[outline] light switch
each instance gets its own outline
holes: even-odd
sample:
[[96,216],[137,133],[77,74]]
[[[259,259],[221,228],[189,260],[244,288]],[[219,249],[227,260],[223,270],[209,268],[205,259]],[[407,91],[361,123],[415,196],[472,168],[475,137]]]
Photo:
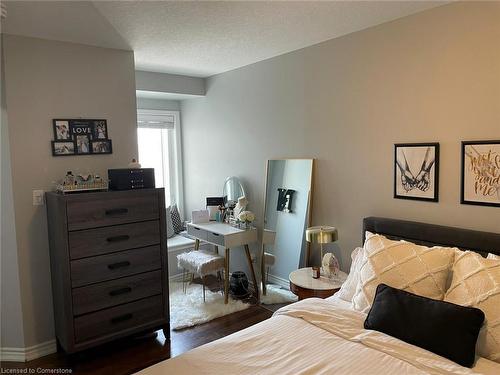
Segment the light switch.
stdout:
[[45,204],[44,195],[44,190],[33,190],[33,206],[40,206]]

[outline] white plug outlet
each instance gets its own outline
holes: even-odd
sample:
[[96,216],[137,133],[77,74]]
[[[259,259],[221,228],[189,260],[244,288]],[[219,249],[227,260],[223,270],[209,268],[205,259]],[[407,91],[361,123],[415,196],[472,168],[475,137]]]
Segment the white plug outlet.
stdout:
[[44,190],[33,190],[33,206],[41,206],[45,204],[44,194],[45,194]]

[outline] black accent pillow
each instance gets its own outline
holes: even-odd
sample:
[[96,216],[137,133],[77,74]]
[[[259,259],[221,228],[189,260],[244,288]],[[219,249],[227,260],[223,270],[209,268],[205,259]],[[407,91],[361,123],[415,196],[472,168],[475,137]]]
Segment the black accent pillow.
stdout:
[[478,335],[485,318],[483,311],[477,308],[461,306],[448,302],[431,299],[388,286],[380,283],[377,288],[373,304],[364,323],[364,328],[380,331],[413,345],[417,346],[449,359],[465,367],[472,367],[475,360],[475,348]]
[[184,226],[183,222],[181,221],[180,214],[179,212],[176,204],[173,204],[170,208],[170,213],[174,230],[175,234],[177,234],[181,232],[185,229]]

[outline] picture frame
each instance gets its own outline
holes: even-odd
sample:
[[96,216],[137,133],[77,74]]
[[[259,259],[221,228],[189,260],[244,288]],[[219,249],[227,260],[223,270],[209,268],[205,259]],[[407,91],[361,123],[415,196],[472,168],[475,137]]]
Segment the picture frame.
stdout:
[[72,140],[68,141],[51,141],[52,151],[52,155],[55,156],[74,156],[75,154],[75,142]]
[[440,147],[439,143],[432,142],[430,143],[399,143],[394,145],[394,198],[435,202],[439,202],[439,155]]
[[64,140],[67,141],[72,140],[72,133],[71,135],[69,120],[63,120],[55,119],[54,118],[53,123],[54,141],[60,141]]
[[278,188],[278,193],[277,206],[276,210],[279,211],[288,213],[292,213],[292,203],[295,190],[291,189],[282,188]]
[[485,140],[483,141],[462,141],[461,148],[461,191],[460,200],[461,204],[496,207],[500,207],[500,140]]
[[79,155],[89,154],[91,153],[90,140],[90,136],[86,135],[76,135],[75,138],[75,153]]
[[83,135],[87,135],[88,137],[92,139],[94,131],[94,126],[95,120],[85,119],[70,119],[69,121],[71,133],[74,137]]
[[[109,137],[106,119],[59,119],[52,119],[53,125],[54,140],[52,142],[52,152],[53,156],[67,156],[71,155],[76,156],[98,154],[112,154],[112,143]],[[73,142],[73,146],[69,145]]]
[[112,141],[108,139],[106,140],[91,140],[91,153],[94,154],[111,154],[112,152]]
[[95,140],[98,139],[108,139],[107,122],[106,120],[93,120],[92,138]]

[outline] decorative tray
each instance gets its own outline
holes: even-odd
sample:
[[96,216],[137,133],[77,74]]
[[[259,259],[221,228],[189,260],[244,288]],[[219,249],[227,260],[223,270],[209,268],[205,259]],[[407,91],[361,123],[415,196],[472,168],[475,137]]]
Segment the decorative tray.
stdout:
[[99,182],[79,182],[71,185],[61,184],[56,184],[56,191],[63,194],[74,193],[93,191],[104,191],[108,190],[108,181],[101,181]]

